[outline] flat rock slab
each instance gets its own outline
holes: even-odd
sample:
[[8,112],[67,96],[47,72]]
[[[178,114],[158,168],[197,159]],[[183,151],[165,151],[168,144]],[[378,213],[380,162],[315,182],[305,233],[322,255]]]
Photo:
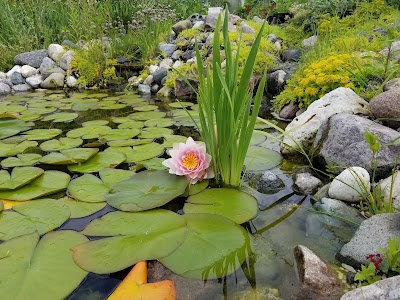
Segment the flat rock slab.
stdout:
[[376,215],[362,222],[362,223],[349,243],[344,245],[338,254],[338,259],[342,262],[359,269],[361,264],[368,265],[370,261],[365,258],[370,254],[379,253],[378,248],[388,248],[388,240],[398,237],[400,238],[400,213],[387,213]]
[[388,278],[377,282],[373,284],[352,290],[347,293],[340,298],[340,300],[400,300],[400,276],[396,276],[394,277]]

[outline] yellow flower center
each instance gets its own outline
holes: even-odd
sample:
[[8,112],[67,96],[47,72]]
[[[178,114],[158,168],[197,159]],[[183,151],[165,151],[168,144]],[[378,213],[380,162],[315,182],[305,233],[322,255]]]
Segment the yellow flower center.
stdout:
[[185,168],[189,170],[192,170],[197,167],[198,163],[198,157],[193,153],[189,153],[185,155],[182,160],[182,163]]

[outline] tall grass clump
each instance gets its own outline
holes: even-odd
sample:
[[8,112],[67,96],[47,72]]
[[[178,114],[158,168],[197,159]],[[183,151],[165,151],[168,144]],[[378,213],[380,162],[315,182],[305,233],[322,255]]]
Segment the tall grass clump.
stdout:
[[256,121],[266,80],[266,72],[261,80],[254,98],[254,104],[252,109],[253,95],[253,89],[249,85],[262,35],[263,27],[257,36],[250,51],[241,76],[238,75],[240,52],[240,47],[237,48],[236,56],[233,52],[228,33],[228,12],[226,9],[223,26],[223,44],[226,62],[224,71],[221,65],[221,58],[220,53],[221,45],[220,38],[221,14],[218,19],[214,37],[211,68],[208,64],[206,69],[197,46],[196,50],[197,66],[199,77],[198,99],[200,123],[199,129],[201,136],[207,147],[208,152],[212,157],[213,167],[217,182],[221,182],[223,186],[239,186],[241,182],[241,175],[245,158]]

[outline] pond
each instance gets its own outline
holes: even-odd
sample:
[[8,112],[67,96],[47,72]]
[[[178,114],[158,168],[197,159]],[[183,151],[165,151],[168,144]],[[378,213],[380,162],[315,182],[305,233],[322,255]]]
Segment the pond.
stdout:
[[[35,224],[16,229],[9,226],[21,226],[17,218],[30,217],[29,222],[46,223],[49,228],[41,232],[69,230],[82,231],[91,221],[118,210],[101,199],[110,189],[106,182],[114,183],[146,169],[153,170],[163,170],[161,162],[168,157],[165,150],[177,142],[185,142],[188,135],[198,139],[198,134],[182,106],[191,111],[193,118],[197,120],[197,104],[186,102],[162,102],[151,99],[144,99],[133,93],[120,93],[116,94],[94,93],[37,92],[21,96],[10,96],[0,99],[0,112],[4,120],[0,127],[0,151],[2,170],[8,174],[14,168],[36,167],[44,170],[35,175],[29,174],[38,170],[21,169],[28,179],[21,183],[21,177],[11,175],[7,182],[14,185],[14,189],[0,187],[0,199],[4,200],[4,208],[18,210],[18,205],[25,200],[37,198],[56,199],[69,207],[72,214],[63,219],[47,220],[47,214],[54,214],[50,207],[41,209],[41,214],[19,211],[21,215],[5,210],[12,224],[6,227],[0,218],[0,238],[4,241],[39,230]],[[234,268],[233,273],[217,279],[209,278],[204,270],[200,279],[186,278],[173,273],[155,260],[149,261],[149,282],[170,279],[174,281],[177,292],[177,299],[296,299],[300,292],[292,249],[297,245],[307,246],[327,262],[336,263],[334,256],[350,235],[337,233],[342,229],[327,225],[324,217],[311,212],[312,204],[310,196],[301,195],[292,190],[292,173],[302,165],[294,165],[279,158],[279,162],[271,165],[271,171],[284,181],[284,187],[271,194],[262,194],[252,189],[245,183],[242,188],[257,198],[259,210],[256,217],[240,226],[246,238],[246,244],[232,257],[219,256],[214,263],[213,268]],[[132,268],[128,267],[110,274],[82,274],[83,282],[66,299],[106,299]],[[173,201],[163,204],[160,208],[183,214],[186,197],[174,197]],[[252,143],[253,147],[278,151],[277,142],[272,143],[261,136],[254,136]],[[273,129],[258,125],[260,129],[274,133]],[[40,183],[34,179],[39,176],[48,176]],[[197,249],[192,249],[193,261],[198,256]],[[73,197],[80,201],[76,207],[70,202],[79,202],[66,197]],[[167,247],[165,240],[156,247]],[[126,170],[116,174],[112,169]],[[261,172],[260,165],[252,167]],[[159,177],[154,177],[154,182],[160,181]],[[89,237],[94,241],[100,237]],[[79,152],[69,151],[78,148]],[[100,170],[101,181],[97,175]],[[216,225],[210,222],[210,228]],[[120,153],[125,153],[121,160]]]

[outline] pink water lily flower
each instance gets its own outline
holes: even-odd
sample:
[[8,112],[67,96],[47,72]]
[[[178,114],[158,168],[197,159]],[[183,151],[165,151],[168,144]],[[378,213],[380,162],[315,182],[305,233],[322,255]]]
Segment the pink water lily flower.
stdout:
[[205,143],[201,142],[196,143],[190,136],[185,143],[174,144],[172,149],[169,151],[171,158],[165,160],[162,164],[169,168],[169,173],[181,176],[185,176],[189,180],[191,184],[195,184],[197,181],[201,181],[202,179],[213,178],[214,174],[211,165],[210,167],[211,156],[206,153],[206,147]]

